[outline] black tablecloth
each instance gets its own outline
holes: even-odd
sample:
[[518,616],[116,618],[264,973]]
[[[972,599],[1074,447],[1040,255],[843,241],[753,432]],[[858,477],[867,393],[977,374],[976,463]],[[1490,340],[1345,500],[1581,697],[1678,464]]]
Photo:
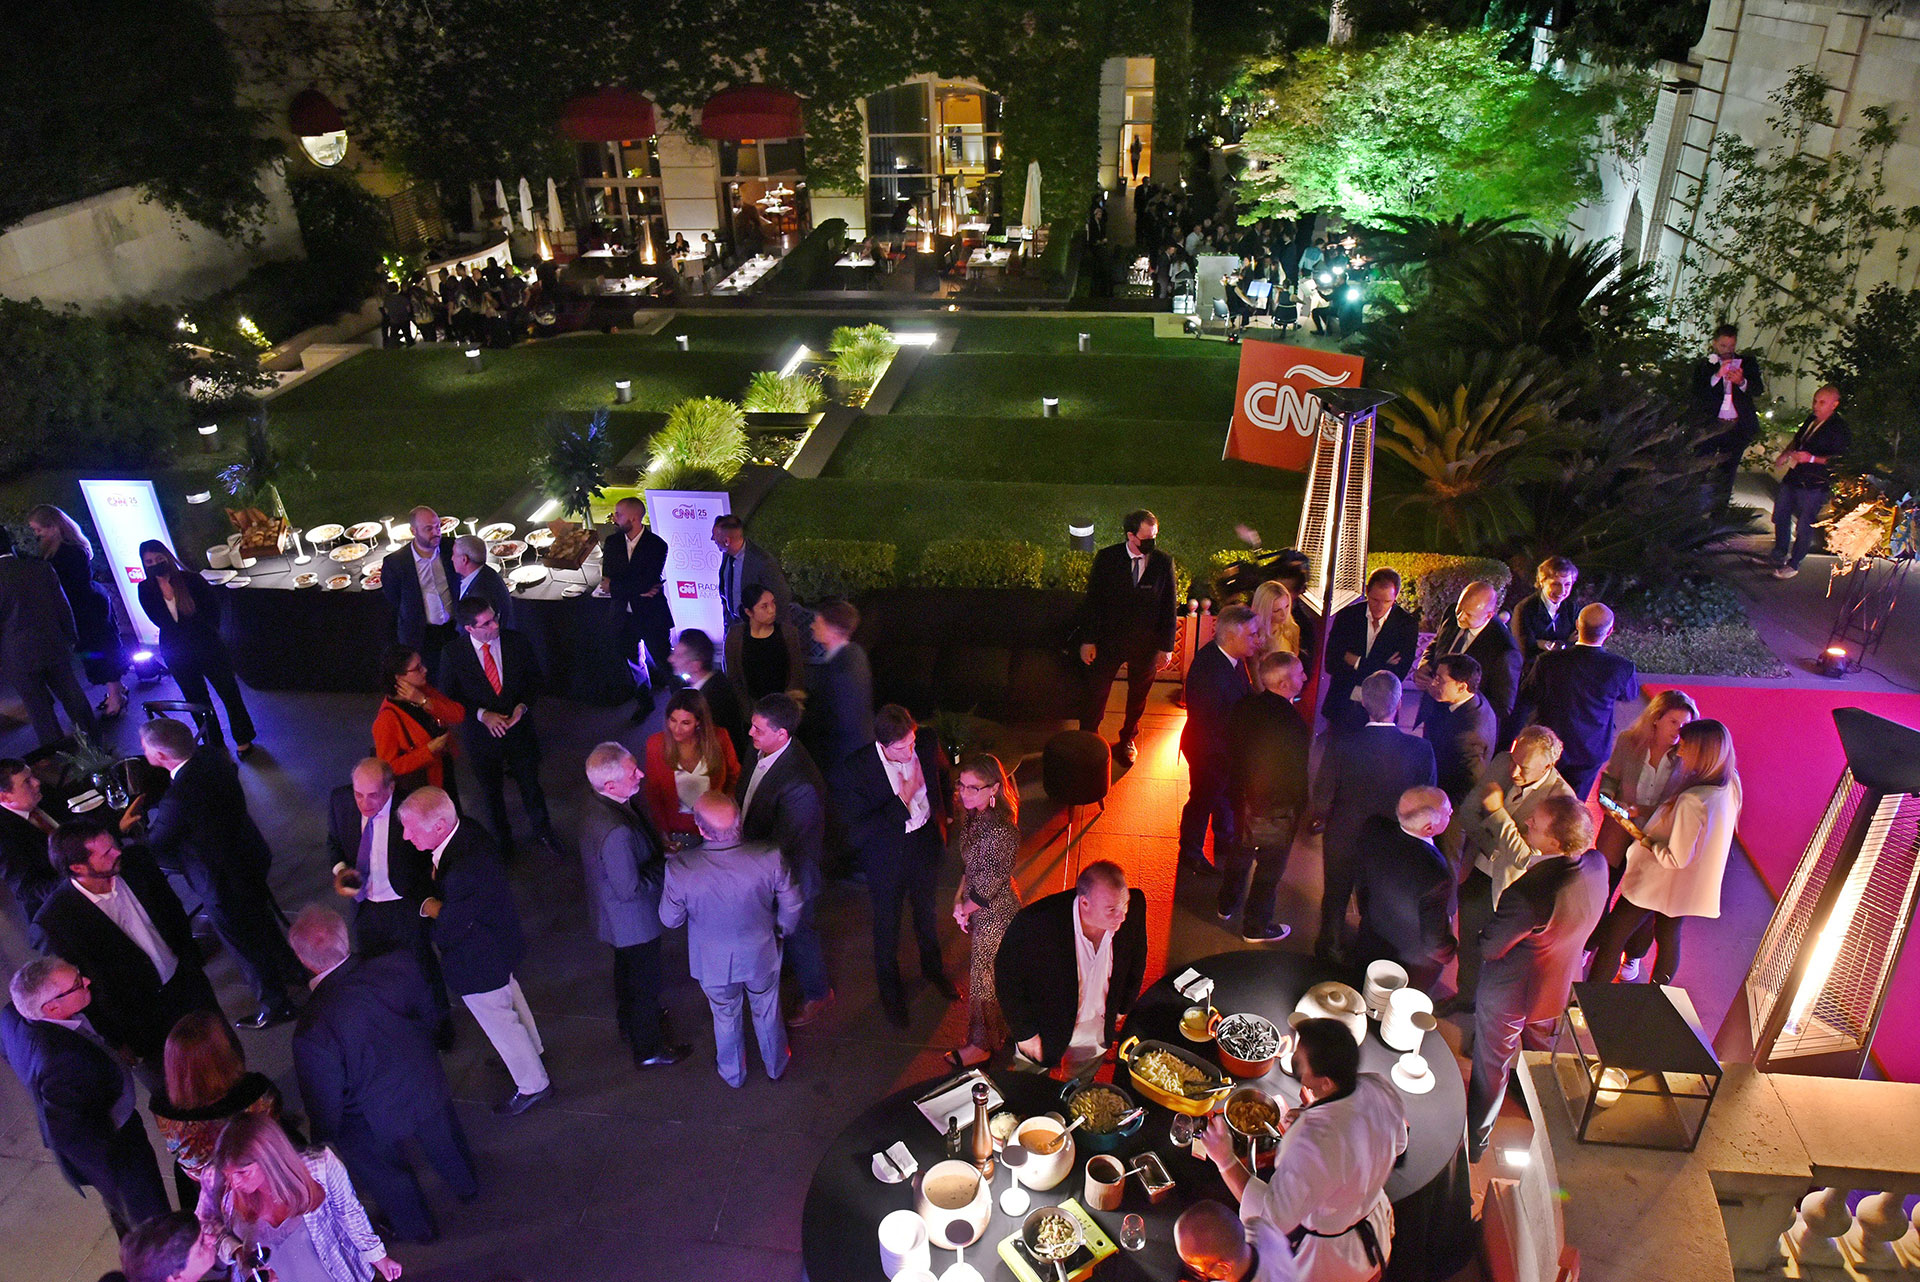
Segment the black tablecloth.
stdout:
[[[871,1155],[896,1140],[904,1141],[923,1170],[945,1156],[942,1139],[912,1104],[936,1082],[918,1083],[877,1103],[836,1137],[816,1171],[803,1209],[802,1257],[810,1282],[880,1282],[877,1225],[886,1213],[915,1205],[912,1184],[882,1185],[871,1173]],[[1463,1268],[1473,1249],[1470,1190],[1465,1152],[1465,1092],[1458,1066],[1437,1032],[1422,1047],[1438,1080],[1432,1093],[1402,1097],[1413,1133],[1408,1153],[1386,1186],[1397,1216],[1388,1279],[1443,1279]],[[1213,1165],[1172,1147],[1168,1140],[1169,1110],[1149,1106],[1146,1124],[1117,1151],[1123,1161],[1149,1149],[1159,1154],[1178,1186],[1160,1205],[1150,1205],[1137,1180],[1129,1178],[1124,1205],[1116,1212],[1088,1211],[1117,1242],[1122,1216],[1139,1213],[1147,1222],[1147,1246],[1137,1253],[1119,1252],[1098,1272],[1099,1279],[1172,1279],[1181,1273],[1172,1242],[1172,1224],[1182,1209],[1205,1197],[1234,1203]],[[1216,981],[1215,1006],[1223,1012],[1254,1011],[1282,1023],[1307,987],[1326,978],[1356,978],[1327,970],[1305,957],[1261,950],[1221,954],[1191,964]],[[1145,992],[1129,1018],[1127,1033],[1187,1045],[1177,1034],[1178,1017],[1190,1003],[1173,990],[1170,977]],[[1025,1116],[1060,1109],[1060,1086],[1047,1077],[1009,1072],[994,1074],[1009,1107]],[[1019,1228],[1018,1221],[997,1211],[986,1232],[966,1257],[990,1279],[1012,1278],[996,1253],[998,1243]],[[1033,1194],[1034,1206],[1083,1197],[1085,1160],[1092,1154],[1081,1146],[1073,1173],[1053,1190]],[[1386,1074],[1397,1055],[1371,1030],[1362,1051],[1362,1070]],[[1257,1084],[1297,1101],[1298,1083],[1277,1071]],[[935,1273],[952,1260],[936,1248]],[[1003,1172],[995,1177],[995,1192],[1008,1186]],[[1213,1060],[1211,1044],[1193,1048]]]
[[[293,572],[304,569],[326,575],[343,572],[321,556],[304,566],[294,566],[284,558],[268,558],[247,572],[251,585],[223,592],[223,633],[241,680],[255,689],[379,693],[378,657],[393,638],[393,614],[381,592],[361,589],[358,566],[352,567],[354,586],[337,591],[292,587]],[[615,705],[631,697],[635,682],[618,646],[610,601],[590,593],[564,598],[558,578],[591,585],[597,578],[597,568],[587,580],[571,572],[513,596],[507,624],[528,635],[545,672],[547,693],[586,703]]]

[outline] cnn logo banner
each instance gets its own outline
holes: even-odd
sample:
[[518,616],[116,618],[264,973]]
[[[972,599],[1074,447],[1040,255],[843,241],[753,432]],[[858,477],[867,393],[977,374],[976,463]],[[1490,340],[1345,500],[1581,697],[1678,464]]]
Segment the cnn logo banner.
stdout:
[[1359,386],[1364,362],[1361,357],[1270,342],[1251,341],[1251,334],[1241,349],[1237,391],[1225,457],[1288,470],[1306,471],[1310,465],[1322,407],[1314,392],[1328,386]]

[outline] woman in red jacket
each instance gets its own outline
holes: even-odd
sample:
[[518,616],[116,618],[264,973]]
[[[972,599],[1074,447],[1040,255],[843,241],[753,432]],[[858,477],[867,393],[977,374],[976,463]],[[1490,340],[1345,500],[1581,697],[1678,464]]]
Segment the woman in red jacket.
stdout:
[[662,833],[697,833],[691,809],[693,802],[710,790],[731,794],[740,773],[739,761],[727,732],[715,726],[706,697],[695,689],[681,689],[669,700],[665,716],[665,729],[650,736],[645,747],[644,793],[649,814]]
[[404,796],[424,784],[442,788],[458,800],[452,761],[454,745],[451,729],[466,718],[463,706],[437,691],[428,683],[426,666],[421,655],[407,646],[394,645],[383,654],[381,667],[388,692],[373,720],[372,733],[375,755],[394,770],[397,796]]

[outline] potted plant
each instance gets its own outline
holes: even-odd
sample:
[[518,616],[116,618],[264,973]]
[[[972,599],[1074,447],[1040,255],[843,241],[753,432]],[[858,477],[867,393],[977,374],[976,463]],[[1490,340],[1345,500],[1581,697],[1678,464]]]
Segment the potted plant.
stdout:
[[273,438],[264,408],[247,418],[240,460],[219,471],[218,476],[224,488],[244,506],[240,513],[229,513],[242,535],[242,552],[247,555],[273,554],[285,550],[292,530],[278,484],[281,479],[313,473],[304,455],[283,451]]
[[605,408],[596,411],[584,426],[576,424],[563,415],[550,415],[543,427],[545,450],[532,461],[537,484],[544,496],[559,503],[564,515],[578,516],[583,525],[591,525],[591,501],[603,493],[615,450],[607,427],[608,412]]
[[127,788],[122,784],[118,770],[119,758],[112,752],[96,742],[83,731],[76,730],[73,737],[75,745],[71,751],[58,753],[56,759],[72,781],[88,781],[105,798],[107,805],[116,810],[122,810],[129,804],[130,798]]

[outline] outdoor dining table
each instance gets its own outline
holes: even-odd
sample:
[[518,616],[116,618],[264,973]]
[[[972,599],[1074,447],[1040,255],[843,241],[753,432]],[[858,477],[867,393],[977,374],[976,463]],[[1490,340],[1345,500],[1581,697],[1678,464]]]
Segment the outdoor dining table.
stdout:
[[[803,1209],[801,1251],[809,1282],[880,1282],[884,1277],[877,1242],[878,1222],[891,1211],[915,1207],[915,1183],[885,1184],[872,1175],[873,1155],[897,1141],[904,1143],[922,1172],[946,1156],[943,1138],[914,1105],[944,1079],[913,1083],[873,1105],[835,1138],[816,1169]],[[1385,1278],[1390,1282],[1437,1282],[1458,1272],[1474,1254],[1474,1230],[1465,1142],[1465,1089],[1457,1063],[1437,1030],[1421,1044],[1436,1083],[1426,1095],[1400,1094],[1409,1120],[1410,1143],[1385,1189],[1396,1211],[1393,1247]],[[1078,1144],[1073,1169],[1056,1188],[1031,1193],[1033,1208],[1076,1199],[1115,1243],[1125,1214],[1138,1214],[1146,1223],[1146,1244],[1135,1253],[1122,1249],[1097,1268],[1103,1280],[1164,1280],[1182,1276],[1171,1233],[1180,1211],[1205,1198],[1234,1203],[1215,1167],[1169,1142],[1170,1111],[1149,1103],[1144,1126],[1114,1152],[1124,1165],[1149,1149],[1158,1155],[1176,1185],[1159,1203],[1150,1203],[1137,1178],[1129,1176],[1121,1208],[1110,1213],[1086,1205],[1083,1171],[1091,1150]],[[1283,1026],[1300,997],[1312,984],[1333,978],[1357,983],[1360,978],[1297,954],[1252,950],[1214,955],[1190,964],[1215,982],[1212,1004],[1224,1014],[1251,1010]],[[1121,1035],[1173,1042],[1217,1064],[1213,1044],[1186,1042],[1178,1031],[1181,1014],[1192,1004],[1175,990],[1170,976],[1150,987],[1137,1002]],[[1005,1071],[990,1074],[1009,1108],[1024,1117],[1062,1110],[1062,1084],[1042,1074]],[[996,1202],[989,1226],[965,1258],[991,1280],[1012,1280],[1015,1275],[995,1253],[1000,1242],[1020,1229],[1020,1219],[1001,1212]],[[1361,1052],[1361,1070],[1386,1076],[1399,1053],[1386,1046],[1371,1026]],[[1277,1068],[1250,1083],[1297,1104],[1299,1083]],[[932,1252],[935,1274],[948,1263],[937,1240]],[[1009,1184],[1007,1174],[995,1173],[995,1196]],[[1126,1071],[1115,1069],[1115,1084],[1130,1087]]]
[[1004,248],[996,249],[981,247],[970,251],[965,269],[969,276],[988,271],[1003,271],[1009,266],[1012,256],[1012,251]]

